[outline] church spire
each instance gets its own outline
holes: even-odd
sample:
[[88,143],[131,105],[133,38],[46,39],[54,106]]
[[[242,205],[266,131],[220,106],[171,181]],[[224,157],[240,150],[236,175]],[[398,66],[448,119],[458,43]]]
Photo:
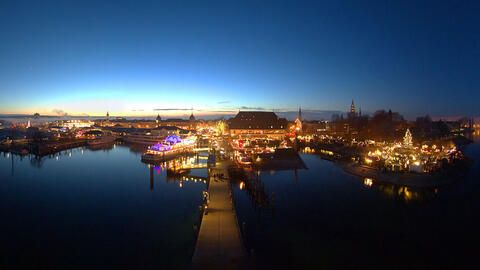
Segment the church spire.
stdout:
[[353,98],[352,101],[350,111],[352,113],[356,113],[356,110]]
[[195,121],[196,120],[194,115],[193,112],[193,107],[191,110],[191,114],[189,118],[190,121]]

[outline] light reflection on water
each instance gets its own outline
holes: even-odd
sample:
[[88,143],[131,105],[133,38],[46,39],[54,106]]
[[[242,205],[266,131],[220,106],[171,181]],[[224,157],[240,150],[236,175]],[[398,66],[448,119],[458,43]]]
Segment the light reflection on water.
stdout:
[[[58,268],[69,268],[73,265],[86,266],[111,266],[113,260],[119,265],[134,268],[185,268],[193,250],[202,192],[205,188],[206,170],[184,175],[167,175],[168,162],[149,166],[140,162],[141,150],[115,145],[111,147],[95,149],[80,148],[66,151],[43,158],[11,156],[8,152],[0,154],[0,210],[4,221],[0,224],[1,248],[9,259],[7,263],[30,262],[29,268],[54,265]],[[332,162],[323,160],[312,154],[301,154],[309,170],[251,172],[233,179],[232,184],[238,220],[248,248],[259,263],[267,268],[307,268],[313,266],[328,268],[383,268],[393,265],[400,269],[413,268],[411,262],[423,267],[442,266],[449,268],[462,268],[472,251],[464,247],[472,246],[480,224],[477,209],[480,209],[479,164],[475,163],[467,177],[447,187],[436,189],[417,189],[378,183],[373,179],[361,179],[347,174]],[[479,157],[480,148],[478,142],[467,149],[467,155]],[[184,158],[176,161],[183,164],[188,160]]]
[[[394,266],[399,269],[430,268],[434,267],[461,268],[468,262],[471,251],[468,246],[476,241],[470,236],[478,234],[477,229],[480,225],[479,214],[475,209],[480,209],[480,187],[477,180],[480,170],[477,161],[464,179],[456,179],[452,184],[438,188],[416,188],[380,183],[372,179],[364,179],[349,175],[334,163],[321,159],[313,154],[301,154],[309,170],[271,172],[267,171],[241,177],[232,184],[239,223],[248,248],[261,266],[279,269],[291,268],[362,269],[385,269]],[[474,143],[465,150],[466,154],[477,159],[480,155],[480,144]]]
[[[140,153],[123,146],[111,145],[106,147],[72,149],[41,158],[30,156],[18,156],[0,152],[0,214],[2,218],[0,225],[0,248],[1,252],[0,269],[18,269],[22,267],[29,269],[115,268],[146,269],[187,269],[193,249],[200,216],[199,207],[202,202],[202,191],[207,187],[204,181],[189,181],[178,175],[169,175],[165,167],[148,165],[140,162]],[[201,169],[190,174],[199,177],[206,177],[206,170]]]
[[378,182],[374,179],[370,178],[363,178],[363,185],[368,188],[378,191],[389,197],[393,199],[401,199],[406,202],[415,201],[419,201],[433,199],[435,195],[439,192],[440,187],[422,188],[417,188],[405,186],[401,186],[392,184]]

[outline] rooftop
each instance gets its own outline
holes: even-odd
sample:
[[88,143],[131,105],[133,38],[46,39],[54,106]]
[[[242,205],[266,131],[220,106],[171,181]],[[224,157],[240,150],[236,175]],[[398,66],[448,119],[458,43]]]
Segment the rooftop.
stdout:
[[233,118],[228,121],[230,129],[285,129],[288,123],[285,118],[279,118],[274,112],[256,111],[241,111]]

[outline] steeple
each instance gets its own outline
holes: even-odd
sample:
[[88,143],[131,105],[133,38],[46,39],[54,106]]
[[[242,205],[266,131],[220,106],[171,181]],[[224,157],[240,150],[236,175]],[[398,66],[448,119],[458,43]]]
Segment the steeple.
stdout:
[[156,121],[157,125],[161,120],[161,118],[159,114],[157,114]]
[[106,116],[107,120],[109,120],[109,115],[110,117],[108,110]]
[[356,110],[353,98],[352,101],[350,111],[352,113],[356,113]]
[[298,117],[299,120],[302,120],[302,115],[301,106],[299,106]]
[[195,121],[196,120],[194,116],[193,111],[192,112],[189,118],[190,121]]

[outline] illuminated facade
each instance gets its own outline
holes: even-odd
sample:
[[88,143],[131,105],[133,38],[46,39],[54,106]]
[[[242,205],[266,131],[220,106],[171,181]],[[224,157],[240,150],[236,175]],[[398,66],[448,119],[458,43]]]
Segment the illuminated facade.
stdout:
[[240,138],[266,138],[278,140],[282,140],[286,135],[288,123],[285,118],[279,118],[274,112],[252,111],[241,111],[233,118],[228,121],[229,130],[232,136]]
[[59,125],[62,127],[64,127],[69,129],[80,128],[86,128],[90,127],[94,125],[94,122],[87,120],[67,120],[69,121],[65,121]]

